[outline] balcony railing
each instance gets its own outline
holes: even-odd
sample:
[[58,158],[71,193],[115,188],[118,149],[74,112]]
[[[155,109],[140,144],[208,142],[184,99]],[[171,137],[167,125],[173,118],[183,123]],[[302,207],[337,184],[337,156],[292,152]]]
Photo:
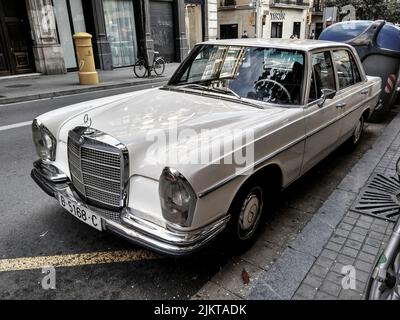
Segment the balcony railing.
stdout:
[[273,0],[273,5],[292,5],[297,6],[308,7],[310,3],[309,4],[309,0]]

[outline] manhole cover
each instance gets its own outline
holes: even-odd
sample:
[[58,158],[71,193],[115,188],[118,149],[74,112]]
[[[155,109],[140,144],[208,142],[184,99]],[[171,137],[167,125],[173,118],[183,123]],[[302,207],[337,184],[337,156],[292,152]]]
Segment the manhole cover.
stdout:
[[32,85],[28,84],[14,84],[16,85],[12,85],[4,86],[7,88],[18,88],[29,87]]
[[375,174],[369,181],[366,187],[362,189],[360,194],[350,210],[359,213],[394,222],[395,223],[400,212],[400,183],[398,179],[394,177],[387,177],[381,174]]

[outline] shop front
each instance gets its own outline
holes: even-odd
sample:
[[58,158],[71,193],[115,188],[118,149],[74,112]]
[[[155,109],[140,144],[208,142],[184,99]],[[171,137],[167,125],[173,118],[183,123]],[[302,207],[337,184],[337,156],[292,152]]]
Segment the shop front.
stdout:
[[10,1],[4,0],[0,0],[0,76],[33,72],[34,70],[34,60],[32,50],[32,41],[30,38],[30,29],[25,2],[24,0],[16,0]]
[[271,7],[267,19],[270,21],[264,25],[263,35],[265,37],[289,39],[289,38],[294,37],[300,39],[306,39],[306,24],[307,10],[299,9],[279,8]]

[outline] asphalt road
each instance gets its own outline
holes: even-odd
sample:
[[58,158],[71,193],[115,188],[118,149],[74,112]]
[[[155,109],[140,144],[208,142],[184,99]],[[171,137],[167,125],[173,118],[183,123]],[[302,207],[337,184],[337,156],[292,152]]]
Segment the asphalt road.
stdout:
[[[0,299],[186,299],[191,297],[213,276],[225,265],[234,259],[235,254],[223,238],[202,252],[188,258],[172,259],[156,255],[108,233],[101,233],[80,222],[59,207],[56,201],[40,190],[30,178],[32,163],[36,158],[31,136],[31,129],[28,124],[13,128],[8,126],[30,121],[36,116],[47,111],[71,104],[104,96],[142,89],[151,86],[143,86],[78,95],[0,106]],[[386,123],[369,125],[360,146],[349,154],[341,148],[334,153],[284,193],[280,214],[283,215],[286,209],[294,206],[309,211],[319,207],[337,184],[381,133]],[[41,268],[47,264],[56,266],[56,289],[45,290],[42,286],[43,276]],[[274,219],[274,223],[278,226],[279,220]]]

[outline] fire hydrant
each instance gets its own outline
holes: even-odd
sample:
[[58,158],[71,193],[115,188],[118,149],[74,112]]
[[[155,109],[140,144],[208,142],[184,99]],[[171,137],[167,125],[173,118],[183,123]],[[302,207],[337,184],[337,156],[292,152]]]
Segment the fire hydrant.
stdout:
[[84,32],[79,32],[73,35],[76,48],[77,55],[79,66],[79,81],[81,85],[91,85],[99,83],[99,78],[95,66],[92,43],[92,35]]

